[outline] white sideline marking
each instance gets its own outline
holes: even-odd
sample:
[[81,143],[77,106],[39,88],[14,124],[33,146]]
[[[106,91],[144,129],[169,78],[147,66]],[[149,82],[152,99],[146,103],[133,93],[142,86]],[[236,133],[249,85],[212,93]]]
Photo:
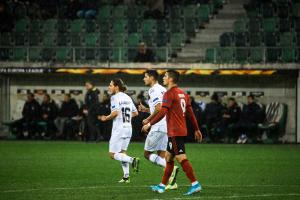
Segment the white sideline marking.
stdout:
[[148,200],[179,200],[202,199],[232,199],[249,198],[266,197],[279,197],[296,196],[300,196],[300,193],[294,193],[280,194],[276,194],[268,193],[270,194],[266,194],[250,195],[241,195],[223,196],[205,196],[189,197],[183,198],[185,197],[168,198],[162,199],[164,198],[157,199],[159,198],[149,199],[145,199]]
[[[122,185],[118,186],[114,185],[116,186],[94,186],[74,187],[68,187],[48,188],[40,188],[18,189],[4,190],[0,190],[0,193],[11,193],[26,192],[45,191],[65,190],[77,190],[90,189],[109,188],[149,188],[149,185],[132,186],[130,185],[126,186]],[[209,188],[209,187],[213,188],[232,187],[240,188],[243,187],[300,187],[300,185],[206,185],[202,186],[205,188]],[[187,187],[191,185],[189,185],[179,185],[182,187]],[[296,195],[300,195],[300,194],[298,194]]]

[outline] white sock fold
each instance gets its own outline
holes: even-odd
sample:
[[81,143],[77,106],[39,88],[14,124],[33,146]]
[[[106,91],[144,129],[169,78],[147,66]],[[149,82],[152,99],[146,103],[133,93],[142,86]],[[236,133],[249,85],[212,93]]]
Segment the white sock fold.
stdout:
[[156,154],[150,154],[149,159],[151,162],[157,165],[165,168],[166,166],[166,162],[165,158],[163,158],[159,156]]
[[124,173],[123,177],[126,178],[130,177],[129,176],[129,163],[127,162],[121,162],[121,165]]
[[133,162],[133,158],[123,153],[115,153],[114,155],[114,159],[119,161],[122,162],[126,162],[131,164]]

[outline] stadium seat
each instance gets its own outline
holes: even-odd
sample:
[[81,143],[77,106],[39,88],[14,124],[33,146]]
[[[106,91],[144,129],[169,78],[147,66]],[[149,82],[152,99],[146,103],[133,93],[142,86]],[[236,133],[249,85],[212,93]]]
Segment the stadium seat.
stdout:
[[109,34],[107,33],[101,33],[100,42],[100,47],[109,47],[111,43],[111,38]]
[[111,18],[112,12],[113,7],[109,5],[105,5],[101,7],[100,8],[97,15],[97,19],[107,19]]
[[24,46],[28,44],[28,39],[29,41],[28,36],[28,34],[26,33],[15,33],[14,36],[14,44],[17,46]]
[[22,33],[27,32],[29,28],[29,20],[27,19],[19,19],[21,20],[17,20],[15,26],[15,32]]
[[[123,5],[117,5],[119,6],[115,6],[112,10],[112,17],[115,19],[120,19],[127,18],[127,6]],[[131,13],[131,10],[130,11]]]
[[58,48],[57,50],[56,48],[56,53],[55,57],[57,61],[64,62],[72,61],[72,54],[73,56],[72,49],[70,48]]
[[29,36],[29,45],[32,46],[36,46],[40,45],[40,36],[41,38],[40,33],[30,33]]
[[294,22],[294,30],[298,33],[300,33],[300,19],[295,19]]
[[130,47],[137,48],[139,43],[142,41],[142,35],[138,33],[132,33],[128,35],[128,47]]
[[42,45],[45,46],[55,46],[57,41],[57,34],[55,33],[47,33],[43,35],[42,36]]
[[128,33],[133,33],[140,32],[140,24],[138,20],[134,19],[129,19],[128,22]]
[[156,45],[159,47],[167,46],[168,42],[168,38],[167,33],[158,33],[156,37]]
[[91,47],[93,47],[100,46],[98,45],[99,43],[100,34],[98,33],[86,33],[84,37],[85,45],[86,46]]
[[248,62],[249,50],[250,49],[244,48],[237,48],[235,54],[236,58],[235,58],[238,63],[246,63]]
[[195,37],[197,28],[198,28],[197,23],[195,19],[186,19],[184,23],[185,31],[185,32],[188,38],[189,37]]
[[139,19],[143,17],[144,11],[147,9],[144,6],[130,5],[128,9],[129,11],[127,15],[129,19]]
[[283,3],[284,2],[278,2],[278,7],[277,5],[278,12],[277,10],[278,14],[278,17],[283,18],[281,19],[289,17],[289,15],[291,12],[290,7],[287,2]]
[[115,47],[122,47],[126,46],[127,40],[127,33],[126,35],[121,33],[117,34],[112,35],[112,46]]
[[128,52],[127,48],[113,48],[112,51],[111,59],[109,59],[113,62],[127,62],[127,56]]
[[96,21],[92,19],[87,19],[89,20],[85,20],[85,24],[86,32],[89,33],[98,32],[98,27]]
[[185,7],[184,7],[183,11],[183,15],[185,19],[195,19],[196,17],[196,8],[198,8],[194,5],[189,5]]
[[57,45],[60,46],[69,46],[71,41],[71,36],[70,34],[62,33],[58,33],[57,38]]
[[291,47],[296,45],[296,35],[292,32],[287,32],[280,34],[280,46],[283,47]]
[[80,34],[73,33],[72,35],[71,33],[71,46],[76,47],[82,46],[82,38]]
[[166,62],[168,59],[168,52],[166,48],[159,48],[155,50],[155,54],[157,58],[157,61],[160,62]]
[[294,20],[287,18],[283,18],[279,20],[279,31],[282,32],[288,32],[290,31],[292,26],[292,21]]
[[172,6],[170,10],[170,15],[171,19],[178,19],[182,18],[182,8],[179,6]]
[[58,24],[58,20],[56,19],[47,19],[49,20],[44,20],[42,26],[42,31],[46,33],[53,33],[57,32]]
[[229,32],[227,33],[223,33],[220,37],[220,46],[223,47],[227,47],[232,45],[234,39],[233,34],[234,33]]
[[248,29],[247,24],[247,20],[243,19],[239,20],[238,20],[234,22],[234,32],[237,33],[243,33],[247,31]]
[[197,7],[197,12],[196,10],[197,16],[200,22],[209,22],[210,13],[210,9],[209,5],[204,5],[206,4],[202,5],[199,7]]
[[17,61],[26,61],[27,59],[27,48],[13,48],[12,50],[12,54],[10,58],[10,60]]
[[40,61],[41,59],[41,49],[39,48],[30,48],[29,51],[29,61]]
[[49,61],[53,60],[54,56],[55,56],[55,52],[53,48],[44,48],[43,50],[42,48],[41,54],[42,60],[45,61]]
[[12,34],[10,33],[0,33],[1,35],[0,34],[1,39],[1,43],[0,41],[1,46],[10,46],[14,43]]
[[278,62],[280,56],[281,50],[278,48],[267,48],[266,53],[266,62],[270,63],[274,63]]
[[265,32],[264,35],[264,42],[265,46],[271,47],[275,47],[277,46],[278,36],[276,33],[272,32]]
[[166,33],[168,30],[169,29],[168,24],[166,20],[157,20],[157,33]]
[[156,29],[157,25],[155,20],[151,19],[146,19],[148,20],[144,20],[142,24],[142,32],[145,33],[151,33],[156,32]]
[[128,48],[128,62],[134,62],[135,59],[137,55],[137,51],[138,52],[136,48]]
[[170,29],[171,33],[179,33],[183,32],[184,29],[183,24],[184,22],[181,20],[173,20],[170,25]]
[[87,61],[97,61],[99,58],[99,51],[97,49],[93,48],[85,48],[84,51],[84,60]]
[[112,27],[113,33],[123,33],[127,32],[128,22],[127,20],[123,19],[119,19],[113,23],[113,29]]
[[106,61],[110,60],[110,50],[107,48],[102,48],[104,49],[100,49],[99,53],[100,53],[99,57],[100,55],[100,61],[104,62],[108,62]]
[[31,20],[30,24],[29,25],[29,31],[32,32],[40,32],[41,27],[42,25],[42,21],[38,20]]
[[185,37],[184,33],[173,33],[171,36],[170,40],[170,44],[173,50],[176,49],[180,49],[184,46],[185,42]]
[[71,33],[78,33],[85,32],[85,20],[81,19],[76,19],[70,22],[70,29]]
[[59,19],[61,20],[58,20],[57,24],[57,28],[58,32],[63,33],[68,32],[70,28],[70,22],[69,20],[65,20]]
[[264,32],[272,33],[277,31],[277,18],[274,17],[272,18],[263,19],[262,24],[262,28]]
[[156,34],[148,33],[144,33],[142,36],[142,41],[146,43],[148,47],[152,47],[156,46],[156,40],[155,42],[156,36]]
[[210,49],[206,49],[205,58],[205,62],[211,63],[215,63],[216,61],[216,49],[212,48]]
[[232,63],[234,58],[234,52],[233,48],[218,48],[217,51],[217,61],[223,63]]
[[234,38],[235,36],[235,46],[240,47],[242,47],[247,46],[248,38],[248,33],[246,32],[238,32],[240,33],[235,33]]
[[252,47],[257,47],[262,45],[262,37],[260,33],[258,31],[258,33],[256,32],[252,32],[254,33],[250,33],[249,36],[249,45]]
[[256,33],[261,31],[261,21],[259,19],[255,18],[251,19],[250,18],[248,25],[248,29],[250,33]]
[[105,19],[106,20],[101,19],[103,20],[98,20],[97,22],[101,33],[109,33],[111,30],[111,23],[110,21]]
[[282,48],[281,51],[281,61],[285,63],[291,62],[295,62],[297,59],[297,52],[295,48]]
[[263,61],[264,54],[264,50],[261,48],[250,48],[249,61],[251,63],[259,63]]

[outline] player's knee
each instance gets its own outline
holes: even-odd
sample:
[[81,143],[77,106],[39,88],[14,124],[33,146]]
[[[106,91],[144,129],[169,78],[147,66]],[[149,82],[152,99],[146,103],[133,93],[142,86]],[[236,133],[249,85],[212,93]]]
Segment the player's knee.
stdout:
[[144,155],[145,159],[148,159],[149,161],[150,155],[151,153],[146,151],[145,150]]
[[185,154],[178,154],[180,155],[176,155],[176,160],[180,163],[184,160],[186,160],[187,159]]
[[112,159],[114,159],[114,153],[109,153],[109,157]]

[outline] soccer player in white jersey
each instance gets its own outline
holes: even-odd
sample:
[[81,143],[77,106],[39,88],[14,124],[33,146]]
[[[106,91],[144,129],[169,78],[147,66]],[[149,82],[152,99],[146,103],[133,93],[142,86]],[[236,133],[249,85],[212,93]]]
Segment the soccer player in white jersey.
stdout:
[[108,87],[109,91],[113,96],[111,98],[111,111],[110,115],[106,116],[99,116],[98,119],[104,121],[113,120],[113,124],[111,136],[109,143],[109,153],[111,158],[121,162],[122,168],[124,173],[123,178],[118,182],[123,183],[130,183],[129,164],[131,164],[134,171],[138,173],[139,165],[139,158],[131,157],[126,154],[127,149],[132,135],[132,130],[131,119],[139,114],[132,100],[128,95],[124,93],[126,91],[126,87],[121,79],[113,79]]
[[[167,129],[166,119],[164,118],[159,122],[151,127],[151,131],[147,135],[145,143],[144,152],[144,157],[151,162],[155,164],[164,168],[166,167],[166,163],[165,156],[168,142]],[[151,113],[149,117],[143,120],[144,125],[148,123],[159,111],[161,109],[162,101],[163,96],[166,91],[166,89],[158,83],[158,79],[159,75],[156,70],[147,70],[145,73],[143,78],[145,85],[150,87],[148,92],[149,98],[148,103],[150,108],[147,108],[141,104],[139,106],[139,111]],[[178,167],[174,166],[172,175],[169,180],[168,184],[167,189],[177,189],[176,178],[178,171]]]

